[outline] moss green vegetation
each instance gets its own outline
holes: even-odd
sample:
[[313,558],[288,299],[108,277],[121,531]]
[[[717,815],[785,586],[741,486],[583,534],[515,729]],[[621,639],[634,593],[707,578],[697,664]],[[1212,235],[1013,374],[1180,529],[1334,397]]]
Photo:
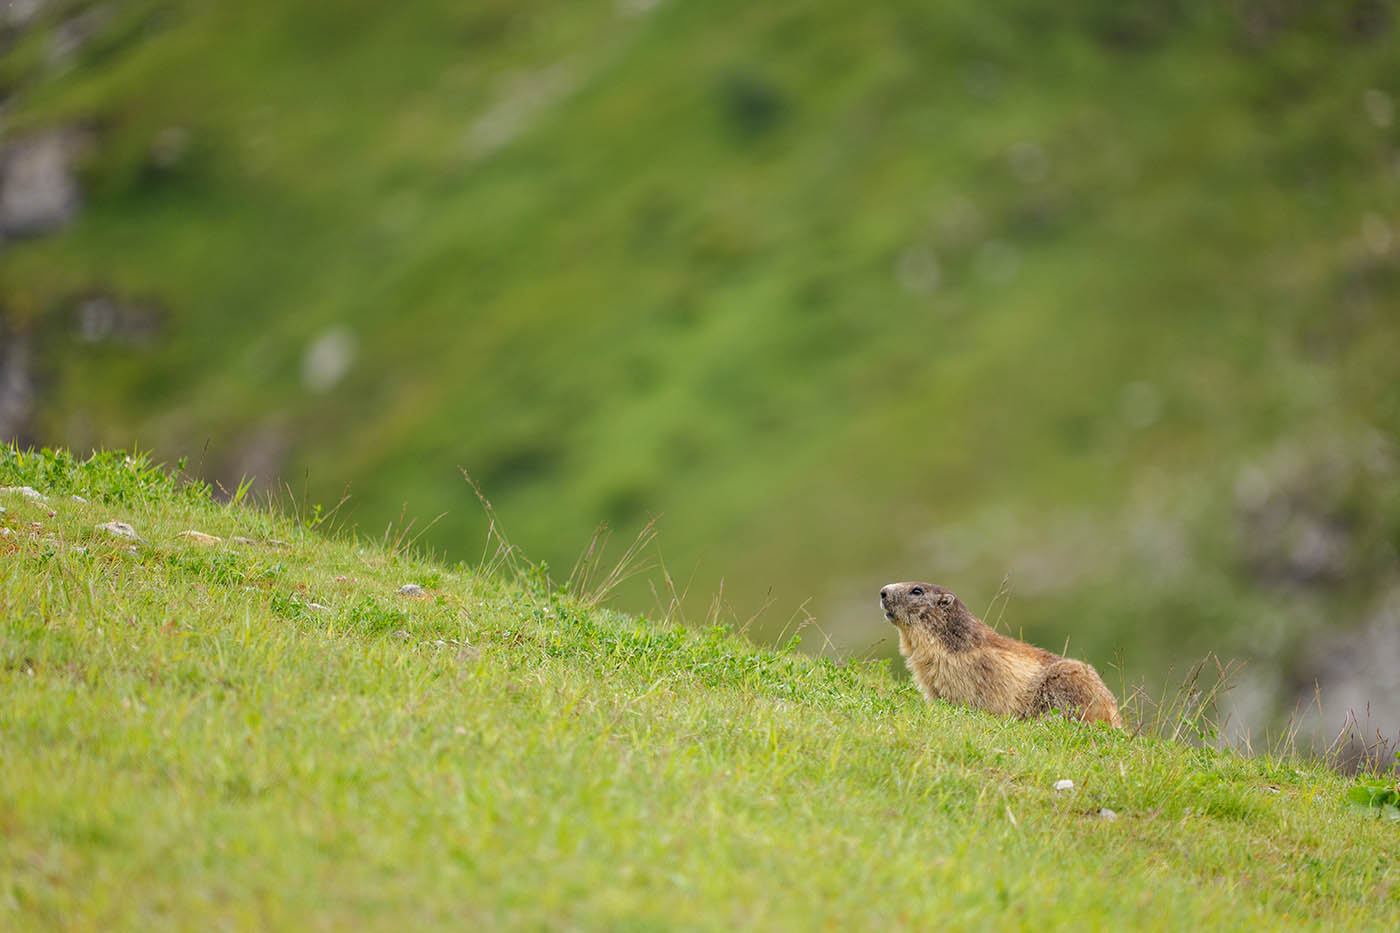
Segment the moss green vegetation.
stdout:
[[[1287,671],[1314,619],[1364,619],[1394,569],[1400,522],[1393,441],[1400,429],[1397,239],[1395,24],[1388,3],[1189,0],[971,3],[540,2],[427,0],[411,10],[362,0],[130,0],[105,4],[97,35],[61,68],[45,52],[64,21],[90,3],[53,0],[35,27],[4,39],[7,133],[78,123],[95,133],[82,218],[60,235],[5,245],[0,311],[40,352],[36,438],[75,449],[138,443],[234,485],[244,469],[280,473],[327,502],[351,482],[350,521],[375,532],[399,514],[446,515],[425,541],[456,558],[474,555],[484,527],[456,467],[479,479],[523,548],[559,566],[573,558],[599,519],[627,534],[657,512],[670,565],[704,605],[719,584],[745,617],[771,592],[780,619],[806,598],[840,644],[871,643],[852,598],[896,577],[936,577],[983,607],[1009,568],[1017,593],[1006,626],[1109,667],[1117,648],[1132,679],[1212,651],[1255,658],[1257,671]],[[1248,550],[1270,536],[1237,521],[1236,482],[1282,450],[1306,496],[1281,508],[1345,539],[1348,565],[1320,586],[1285,587]],[[76,309],[94,293],[161,314],[151,342],[79,340]],[[340,327],[355,338],[359,356],[334,390],[308,390],[301,372],[308,346]]]
[[[220,505],[139,459],[15,453],[0,457],[0,484],[31,487],[46,499],[0,492],[0,615],[0,927],[126,929],[202,926],[441,926],[645,928],[1079,928],[1392,927],[1400,914],[1397,824],[1348,802],[1349,782],[1318,766],[1202,750],[1055,720],[1017,723],[922,700],[880,663],[849,665],[751,646],[719,625],[700,632],[590,607],[528,575],[515,581],[356,540],[241,504]],[[115,520],[128,524],[136,539],[97,527]]]

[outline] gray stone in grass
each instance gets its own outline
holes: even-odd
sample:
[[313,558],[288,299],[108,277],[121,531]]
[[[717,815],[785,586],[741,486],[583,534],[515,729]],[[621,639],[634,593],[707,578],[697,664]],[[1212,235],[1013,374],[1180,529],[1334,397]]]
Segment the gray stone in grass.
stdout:
[[27,485],[25,486],[16,486],[0,487],[0,492],[8,494],[18,494],[31,501],[46,502],[48,497]]
[[71,495],[71,500],[79,504],[88,504],[88,500],[80,495],[75,494]]
[[416,598],[420,598],[425,595],[425,591],[419,584],[413,583],[409,583],[400,587],[398,591],[399,595]]
[[212,535],[196,530],[191,529],[181,533],[177,537],[184,539],[189,542],[200,545],[207,546],[217,545],[223,542],[220,537]]
[[310,609],[319,612],[324,612],[331,611],[329,607],[319,603],[313,602],[309,602],[305,605]]
[[139,536],[131,525],[125,522],[117,521],[109,521],[95,526],[97,530],[105,531],[114,536],[132,539],[137,541],[141,540]]
[[1100,819],[1107,822],[1112,822],[1118,820],[1118,815],[1110,809],[1106,808],[1102,808],[1098,814]]
[[1075,785],[1072,779],[1062,779],[1055,782],[1053,787],[1056,792],[1063,792],[1072,791]]

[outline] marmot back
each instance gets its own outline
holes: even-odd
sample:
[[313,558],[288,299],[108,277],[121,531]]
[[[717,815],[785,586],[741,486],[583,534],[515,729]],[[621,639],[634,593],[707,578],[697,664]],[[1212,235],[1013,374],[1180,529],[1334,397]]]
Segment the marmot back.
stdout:
[[892,583],[881,590],[880,600],[886,616],[900,631],[900,650],[916,683],[928,700],[942,698],[1001,715],[1030,718],[1055,710],[1085,721],[1106,723],[1116,728],[1123,728],[1116,700],[1090,664],[1062,657],[995,631],[973,615],[951,591],[932,583]]

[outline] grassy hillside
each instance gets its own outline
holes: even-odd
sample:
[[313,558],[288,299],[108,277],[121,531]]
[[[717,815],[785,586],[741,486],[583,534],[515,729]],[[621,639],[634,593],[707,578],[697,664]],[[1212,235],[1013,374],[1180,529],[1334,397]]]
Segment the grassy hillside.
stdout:
[[[1118,649],[1132,678],[1211,651],[1253,658],[1264,708],[1313,682],[1302,648],[1321,618],[1342,629],[1372,616],[1397,578],[1398,325],[1395,24],[1388,3],[1081,2],[1069,13],[1038,3],[418,3],[413,10],[344,0],[107,3],[89,41],[57,64],[51,51],[62,27],[90,5],[69,0],[5,37],[6,135],[77,125],[94,134],[80,219],[60,234],[4,244],[0,315],[37,347],[34,437],[75,447],[143,445],[233,486],[244,472],[280,477],[330,503],[351,483],[350,521],[375,532],[401,513],[445,516],[425,540],[456,558],[476,554],[485,528],[457,466],[480,480],[520,544],[556,565],[572,560],[599,519],[630,532],[658,512],[668,561],[702,607],[720,586],[745,617],[771,594],[778,626],[804,598],[838,644],[867,646],[885,633],[867,622],[868,595],[890,578],[935,577],[984,607],[1009,572],[1015,592],[1005,625],[1108,666]],[[89,298],[110,297],[155,331],[85,340],[77,323]],[[1344,554],[1320,573],[1295,572],[1292,555],[1319,534]]]
[[[756,648],[719,627],[696,631],[601,609],[526,577],[513,580],[316,530],[243,504],[219,505],[136,458],[21,454],[9,449],[0,462],[5,489],[0,542],[0,703],[6,766],[0,770],[0,924],[9,928],[138,929],[201,925],[607,927],[1035,927],[1389,927],[1400,915],[1397,824],[1347,802],[1349,782],[1322,768],[1284,759],[1249,759],[1062,721],[1010,722],[942,704],[929,706],[880,664],[850,665]],[[98,527],[122,521],[136,537]]]

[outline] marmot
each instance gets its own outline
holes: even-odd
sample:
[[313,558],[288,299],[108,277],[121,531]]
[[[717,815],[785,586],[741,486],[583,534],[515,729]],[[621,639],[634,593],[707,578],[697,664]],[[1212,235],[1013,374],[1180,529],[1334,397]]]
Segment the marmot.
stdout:
[[928,700],[942,698],[1001,715],[1031,718],[1055,709],[1080,720],[1107,723],[1121,730],[1122,721],[1114,696],[1091,665],[1068,659],[999,633],[974,616],[960,599],[944,587],[927,583],[891,583],[880,590],[880,603],[887,619],[899,628],[899,648],[914,679]]

